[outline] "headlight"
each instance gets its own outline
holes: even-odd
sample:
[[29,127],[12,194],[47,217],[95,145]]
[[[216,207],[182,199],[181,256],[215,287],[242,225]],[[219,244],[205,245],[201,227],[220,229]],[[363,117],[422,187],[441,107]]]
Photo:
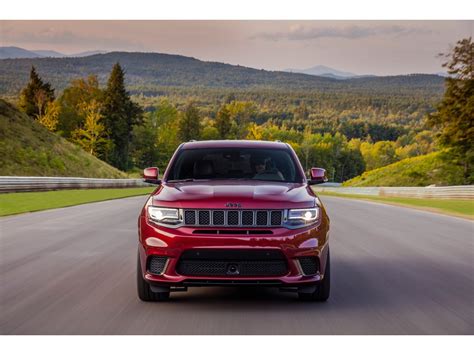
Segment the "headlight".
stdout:
[[179,215],[179,211],[178,209],[158,207],[154,206],[148,206],[148,216],[150,220],[155,222],[167,224],[175,224],[179,223],[180,219]]
[[320,213],[319,207],[313,207],[315,208],[299,209],[292,209],[288,210],[287,222],[287,226],[291,228],[291,227],[295,228],[302,227],[313,223],[317,221]]

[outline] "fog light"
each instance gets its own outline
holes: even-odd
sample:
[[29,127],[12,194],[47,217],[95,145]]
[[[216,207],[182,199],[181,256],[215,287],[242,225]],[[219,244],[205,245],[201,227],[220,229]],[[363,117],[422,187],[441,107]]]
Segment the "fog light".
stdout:
[[150,238],[146,238],[145,241],[146,245],[154,247],[166,247],[168,246],[165,242],[160,239],[153,237],[148,237]]

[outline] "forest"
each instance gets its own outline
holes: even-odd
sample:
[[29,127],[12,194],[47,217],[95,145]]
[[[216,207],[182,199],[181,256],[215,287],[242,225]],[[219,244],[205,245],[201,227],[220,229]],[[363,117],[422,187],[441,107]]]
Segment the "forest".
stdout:
[[[94,56],[98,66],[87,66],[89,76],[77,77],[86,58],[49,58],[0,61],[0,71],[14,70],[30,71],[29,79],[17,92],[21,76],[7,85],[2,81],[0,87],[4,97],[53,132],[80,146],[86,151],[123,171],[134,172],[148,166],[157,166],[164,170],[173,152],[181,142],[190,140],[235,139],[279,140],[289,143],[296,151],[305,169],[315,166],[326,168],[331,181],[342,182],[368,171],[382,167],[404,159],[424,155],[451,147],[447,139],[443,140],[444,116],[454,114],[445,112],[450,88],[467,80],[467,89],[462,93],[470,103],[472,79],[456,76],[458,67],[452,69],[452,77],[445,80],[437,76],[419,75],[339,80],[292,73],[269,72],[218,63],[201,62],[193,58],[165,55],[164,70],[140,66],[140,73],[133,71],[126,60],[127,71],[122,62],[115,57]],[[472,142],[452,156],[454,162],[465,165],[466,182],[472,180],[472,167],[465,157],[472,152]],[[461,124],[467,125],[467,132],[472,135],[472,118],[468,112]],[[472,40],[459,41],[456,49],[465,47],[472,51]],[[455,50],[446,65],[452,64],[456,59]],[[52,72],[54,64],[66,69]],[[109,74],[104,74],[104,61],[109,67]],[[149,54],[143,54],[139,60],[149,60]],[[69,65],[66,61],[77,61],[78,67]],[[183,67],[179,75],[176,70],[178,63]],[[206,68],[204,72],[196,75],[198,68]],[[225,72],[219,84],[219,71]],[[193,71],[197,79],[192,86]],[[143,75],[149,75],[149,79],[143,81]],[[471,103],[464,108],[471,110]],[[443,86],[447,87],[443,97]]]

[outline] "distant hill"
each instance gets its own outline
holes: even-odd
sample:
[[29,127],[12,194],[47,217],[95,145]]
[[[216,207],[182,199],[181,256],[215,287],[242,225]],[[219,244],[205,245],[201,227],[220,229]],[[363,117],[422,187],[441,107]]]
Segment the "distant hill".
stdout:
[[0,176],[66,176],[108,178],[126,178],[125,174],[84,151],[79,147],[52,133],[38,123],[19,111],[12,105],[0,99]]
[[94,55],[99,54],[104,54],[108,52],[106,51],[98,50],[95,50],[91,51],[87,51],[71,54],[65,56],[70,57],[82,57]]
[[0,47],[0,59],[8,59],[31,58],[37,58],[50,57],[54,58],[73,57],[83,57],[98,54],[108,53],[106,51],[96,50],[92,51],[88,51],[70,54],[69,55],[52,50],[29,50],[18,47],[9,46],[5,47]]
[[36,51],[31,51],[39,56],[37,57],[65,57],[66,55],[62,53],[56,51],[50,50],[34,50]]
[[23,58],[30,58],[41,57],[43,56],[39,54],[22,48],[10,46],[11,47],[0,47],[0,59],[4,59]]
[[305,69],[286,69],[285,71],[289,72],[306,74],[311,75],[329,77],[337,79],[345,79],[354,77],[358,77],[359,75],[353,73],[341,71],[333,68],[322,65],[318,65],[313,67]]
[[342,186],[353,186],[357,187],[372,186],[426,186],[434,184],[442,186],[445,185],[458,185],[463,184],[462,178],[463,174],[462,168],[449,163],[442,159],[442,152],[435,152],[430,154],[405,159],[395,163],[380,168],[365,172],[361,175],[345,182]]
[[266,88],[290,90],[313,90],[338,93],[342,90],[353,91],[361,91],[398,92],[402,89],[422,90],[430,95],[436,95],[443,92],[444,79],[435,75],[415,75],[383,77],[350,78],[346,80],[339,80],[319,76],[279,71],[269,71],[215,62],[206,62],[190,57],[157,53],[111,52],[104,54],[100,54],[76,58],[40,58],[6,59],[0,60],[0,95],[16,95],[27,82],[31,66],[34,65],[41,76],[48,81],[58,90],[64,89],[72,79],[93,74],[97,75],[101,83],[105,83],[113,65],[118,62],[125,68],[128,89],[135,93],[145,92],[151,95],[159,92],[158,86],[221,88]]

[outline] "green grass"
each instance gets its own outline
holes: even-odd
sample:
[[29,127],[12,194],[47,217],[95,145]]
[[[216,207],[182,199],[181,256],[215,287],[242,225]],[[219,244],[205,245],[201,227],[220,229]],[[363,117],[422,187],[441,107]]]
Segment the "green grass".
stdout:
[[439,185],[463,185],[463,172],[461,167],[450,162],[445,152],[435,152],[429,154],[405,159],[395,163],[380,168],[365,172],[361,175],[354,178],[343,183],[343,186],[354,186],[358,187],[371,186],[426,186],[434,184]]
[[328,192],[317,192],[324,198],[324,196],[332,196],[357,199],[376,201],[378,202],[409,207],[443,213],[445,214],[452,215],[474,219],[474,200],[443,199],[426,199],[416,198],[394,197],[366,196],[366,195],[343,194]]
[[70,176],[100,178],[127,178],[126,174],[93,156],[74,144],[51,132],[33,119],[20,112],[12,105],[0,98],[0,176]]
[[155,189],[152,187],[146,187],[143,188],[107,189],[73,190],[66,190],[38,192],[5,193],[0,195],[0,216],[16,214],[70,206],[87,203],[106,200],[149,194]]

